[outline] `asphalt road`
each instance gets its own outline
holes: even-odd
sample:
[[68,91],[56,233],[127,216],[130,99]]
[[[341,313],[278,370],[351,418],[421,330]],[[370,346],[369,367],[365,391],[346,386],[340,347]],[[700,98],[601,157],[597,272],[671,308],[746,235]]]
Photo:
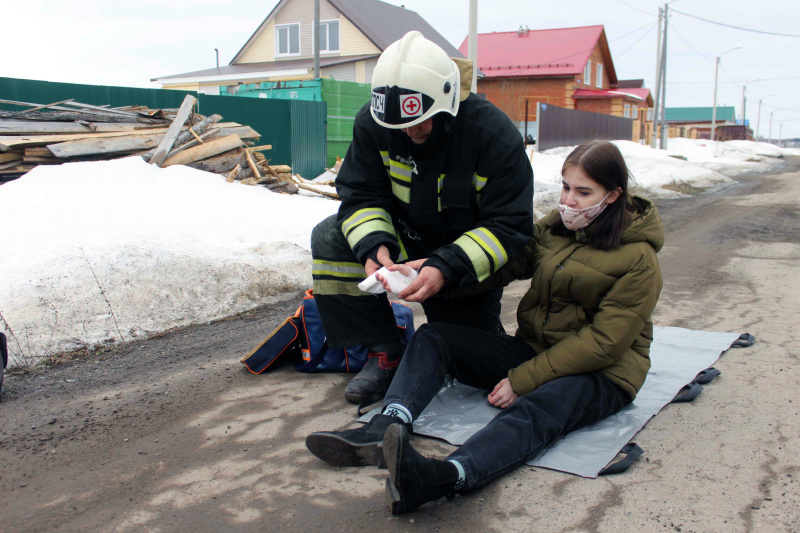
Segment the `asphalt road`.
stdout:
[[[0,532],[74,531],[233,532],[381,531],[506,532],[557,531],[800,531],[800,432],[796,325],[800,317],[800,159],[791,159],[780,173],[742,177],[724,190],[658,203],[667,231],[666,248],[659,254],[666,284],[655,315],[656,325],[752,333],[759,339],[753,347],[727,352],[715,366],[723,372],[692,404],[669,405],[635,437],[646,453],[628,473],[592,480],[537,468],[523,467],[490,486],[450,502],[443,500],[397,518],[389,513],[383,491],[385,470],[328,467],[304,450],[303,439],[310,431],[350,427],[356,411],[342,398],[347,375],[303,375],[285,367],[265,375],[251,375],[238,360],[297,307],[301,295],[274,306],[227,320],[183,330],[59,364],[41,374],[7,376],[7,392],[0,402]],[[519,282],[505,292],[504,315],[509,331],[514,321],[514,307],[526,284]],[[447,455],[450,445],[418,437],[415,442],[426,454]]]

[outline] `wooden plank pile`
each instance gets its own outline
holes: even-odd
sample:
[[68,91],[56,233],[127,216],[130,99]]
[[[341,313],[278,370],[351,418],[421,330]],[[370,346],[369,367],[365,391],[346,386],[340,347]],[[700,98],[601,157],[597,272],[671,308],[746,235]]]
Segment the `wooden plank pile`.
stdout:
[[[292,175],[291,168],[284,165],[271,165],[262,152],[271,149],[271,145],[254,146],[260,134],[248,126],[230,122],[222,122],[222,117],[216,114],[206,117],[193,112],[197,99],[188,94],[179,109],[153,110],[138,106],[115,108],[85,104],[69,100],[44,105],[4,100],[0,103],[29,107],[22,111],[0,111],[0,183],[23,175],[38,165],[55,165],[67,162],[105,160],[138,155],[150,163],[165,167],[173,165],[185,165],[224,176],[228,182],[239,181],[250,185],[261,184],[276,192],[297,193],[304,179]],[[330,197],[329,193],[314,191]]]

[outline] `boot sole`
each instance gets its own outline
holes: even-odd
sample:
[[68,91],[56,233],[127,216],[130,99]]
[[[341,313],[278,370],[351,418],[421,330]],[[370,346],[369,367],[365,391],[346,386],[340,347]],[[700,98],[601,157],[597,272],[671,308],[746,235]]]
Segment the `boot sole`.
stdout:
[[383,460],[389,472],[389,477],[386,481],[385,488],[387,498],[392,514],[401,514],[406,512],[406,503],[402,493],[395,482],[402,458],[402,426],[398,425],[392,425],[387,429],[382,446]]
[[306,446],[310,452],[323,461],[333,466],[367,466],[379,464],[380,454],[378,443],[360,444],[353,443],[337,435],[321,433],[314,433],[306,437]]

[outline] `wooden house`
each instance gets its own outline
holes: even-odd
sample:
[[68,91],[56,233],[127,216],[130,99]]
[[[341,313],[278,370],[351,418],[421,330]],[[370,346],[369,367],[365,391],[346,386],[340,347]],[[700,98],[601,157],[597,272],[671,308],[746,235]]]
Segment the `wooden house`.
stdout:
[[[618,80],[603,25],[585,27],[539,30],[520,29],[512,32],[497,32],[478,35],[478,67],[484,76],[478,79],[477,90],[502,109],[519,125],[536,121],[536,101],[565,108],[595,112],[634,119],[632,140],[639,141],[647,138],[647,109],[653,106],[652,95],[637,79],[624,84]],[[460,48],[461,53],[466,53],[468,44],[466,38]]]
[[[314,0],[280,0],[227,66],[152,78],[166,89],[190,90],[208,94],[235,94],[236,86],[263,82],[281,82],[314,79],[314,41],[313,34]],[[373,69],[382,51],[409,31],[417,30],[444,49],[451,56],[463,57],[460,53],[416,12],[377,0],[320,0],[320,78],[370,84]]]

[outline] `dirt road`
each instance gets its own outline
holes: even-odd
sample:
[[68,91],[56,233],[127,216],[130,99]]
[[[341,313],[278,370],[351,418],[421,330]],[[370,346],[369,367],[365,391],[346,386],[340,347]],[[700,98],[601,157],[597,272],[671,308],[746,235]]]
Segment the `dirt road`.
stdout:
[[[37,376],[9,376],[0,406],[0,528],[1,532],[80,531],[214,532],[219,531],[388,531],[526,532],[539,531],[800,531],[800,431],[796,324],[800,323],[800,160],[790,160],[782,173],[739,178],[737,184],[715,193],[658,203],[669,234],[661,259],[666,284],[656,314],[657,325],[752,333],[759,339],[752,348],[729,351],[716,366],[723,372],[693,403],[667,406],[635,439],[646,453],[627,474],[591,480],[542,469],[523,468],[482,490],[396,518],[388,512],[383,492],[384,470],[328,467],[306,452],[302,440],[311,431],[346,427],[353,422],[354,410],[342,397],[347,375],[301,375],[286,367],[262,376],[250,375],[237,360],[296,308],[298,298],[245,316],[164,335],[75,362],[67,362]],[[525,284],[520,282],[506,292],[506,325],[512,325],[514,305]],[[445,455],[451,447],[438,441],[416,439],[425,453]]]

